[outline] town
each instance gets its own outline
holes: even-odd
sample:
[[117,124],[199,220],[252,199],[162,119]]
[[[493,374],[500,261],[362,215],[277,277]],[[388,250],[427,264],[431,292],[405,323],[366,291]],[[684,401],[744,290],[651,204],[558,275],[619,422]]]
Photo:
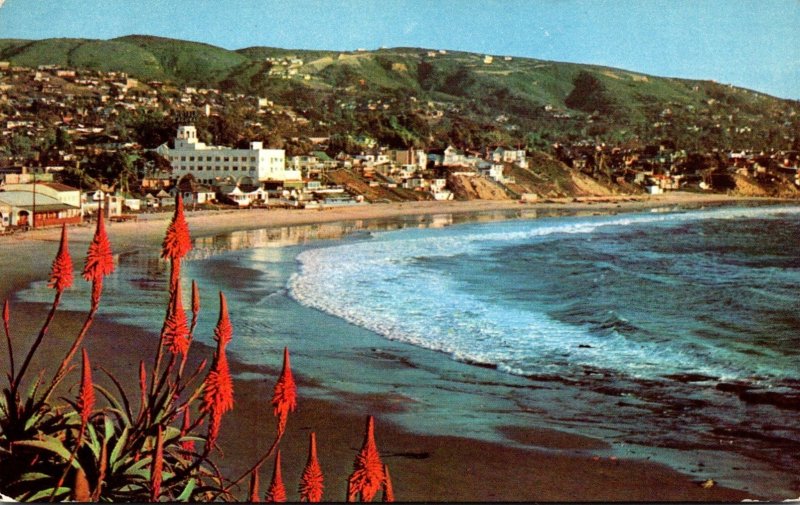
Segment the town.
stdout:
[[[550,198],[595,195],[661,193],[666,191],[731,192],[753,196],[800,197],[800,145],[787,150],[711,149],[707,151],[689,150],[668,140],[610,143],[590,138],[560,140],[536,149],[521,145],[454,145],[431,138],[427,145],[385,145],[366,133],[317,135],[320,123],[310,128],[309,111],[263,97],[206,88],[174,85],[157,81],[141,82],[122,72],[62,68],[53,64],[29,68],[0,61],[0,230],[7,231],[81,222],[102,208],[114,220],[135,219],[137,214],[169,209],[179,193],[188,209],[251,208],[317,208],[399,201],[473,199],[544,201]],[[298,58],[276,58],[270,62],[269,79],[299,78],[297,70],[304,62]],[[431,121],[460,112],[450,104],[416,103],[416,112]],[[396,105],[397,97],[334,104],[341,109],[389,110]],[[569,113],[551,108],[543,111],[558,120]],[[496,120],[499,129],[507,119],[500,115]]]

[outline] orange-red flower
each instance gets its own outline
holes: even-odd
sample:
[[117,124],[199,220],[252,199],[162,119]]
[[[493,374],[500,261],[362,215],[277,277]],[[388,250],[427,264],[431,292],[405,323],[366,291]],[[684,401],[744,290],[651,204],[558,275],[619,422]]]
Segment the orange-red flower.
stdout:
[[274,410],[274,415],[279,417],[278,426],[278,436],[282,436],[285,430],[289,412],[295,411],[296,407],[296,387],[291,370],[288,348],[285,347],[284,351],[283,366],[282,372],[274,388],[274,393],[272,403]]
[[156,441],[155,452],[152,462],[151,469],[151,501],[157,501],[161,491],[163,463],[163,434],[161,424],[158,428]]
[[59,292],[63,292],[67,288],[71,286],[73,282],[73,266],[68,247],[66,224],[62,226],[61,240],[58,252],[53,262],[50,279],[49,286],[55,289]]
[[[191,425],[190,418],[190,414],[188,406],[184,410],[182,425],[180,433],[180,438],[186,437],[189,433],[189,429]],[[190,440],[186,440],[181,442],[181,446],[183,450],[189,452],[193,452],[195,449],[194,441]]]
[[139,382],[140,390],[141,404],[142,408],[145,408],[145,399],[147,391],[147,385],[146,370],[144,362],[140,360],[139,375]]
[[184,354],[188,351],[189,345],[189,330],[186,315],[183,308],[182,301],[182,294],[180,284],[178,284],[173,298],[170,302],[168,313],[164,327],[164,345],[174,354]]
[[252,503],[256,503],[261,501],[259,494],[259,474],[260,464],[252,470],[249,488],[249,501]]
[[174,260],[183,258],[191,248],[191,242],[188,225],[185,219],[182,198],[179,192],[176,199],[175,211],[171,222],[167,230],[162,246],[162,258],[168,258]]
[[322,498],[324,486],[323,481],[323,475],[317,457],[316,439],[314,431],[310,435],[310,442],[308,459],[302,474],[299,490],[300,496],[300,501],[313,502],[320,502]]
[[8,300],[7,298],[4,302],[3,310],[2,314],[2,318],[5,325],[8,326],[10,318],[10,312]]
[[98,218],[96,230],[88,250],[83,271],[83,277],[88,281],[102,281],[103,277],[113,272],[114,268],[113,257],[109,241],[105,230],[102,207],[98,214]]
[[383,502],[394,502],[395,500],[391,478],[389,472],[388,466],[384,464],[384,470],[385,478],[383,488]]
[[217,348],[211,370],[205,380],[204,391],[200,410],[209,414],[210,418],[209,423],[208,444],[213,445],[219,433],[222,415],[233,408],[233,383],[225,352],[225,347],[232,337],[232,327],[228,315],[227,305],[224,295],[220,291],[220,313],[217,325],[214,331],[214,337],[217,341]]
[[275,463],[271,482],[264,499],[267,502],[286,502],[286,494],[285,487],[282,480],[280,450],[278,450],[276,454]]
[[95,402],[95,394],[92,380],[90,364],[87,352],[82,348],[82,372],[77,408],[79,414],[84,425],[87,423],[93,409]]
[[354,471],[348,479],[348,499],[354,498],[356,494],[361,494],[361,501],[371,501],[383,484],[385,478],[383,465],[374,438],[374,421],[373,416],[368,416],[367,421],[367,426],[364,441],[361,450],[357,455],[354,464]]

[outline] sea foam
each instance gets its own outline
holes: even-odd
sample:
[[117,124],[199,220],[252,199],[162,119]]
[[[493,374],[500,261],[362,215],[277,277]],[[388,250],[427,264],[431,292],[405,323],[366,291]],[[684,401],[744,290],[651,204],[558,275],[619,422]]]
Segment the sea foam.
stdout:
[[670,227],[699,220],[759,218],[800,212],[798,208],[761,207],[757,208],[726,208],[691,212],[548,219],[459,226],[436,230],[406,230],[374,234],[374,239],[306,250],[298,256],[299,270],[288,282],[289,292],[300,303],[326,312],[391,339],[446,353],[461,361],[494,366],[505,372],[523,375],[574,373],[585,367],[609,369],[637,377],[649,377],[671,373],[701,372],[718,377],[737,377],[741,372],[713,347],[695,343],[688,345],[636,340],[611,324],[611,331],[598,332],[585,325],[566,324],[549,316],[538,306],[510,305],[492,295],[465,289],[459,279],[459,269],[480,268],[474,264],[500,249],[519,244],[535,243],[572,235],[584,235],[589,241],[593,234],[618,228],[663,226],[666,235]]

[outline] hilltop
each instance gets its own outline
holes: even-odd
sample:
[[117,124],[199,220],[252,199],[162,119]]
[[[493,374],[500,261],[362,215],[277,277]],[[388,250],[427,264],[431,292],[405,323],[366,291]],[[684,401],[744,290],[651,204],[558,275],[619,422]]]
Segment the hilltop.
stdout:
[[788,149],[798,136],[800,103],[714,82],[658,77],[621,69],[524,58],[416,48],[397,48],[352,52],[295,50],[254,46],[233,51],[201,43],[150,36],[132,35],[109,40],[67,39],[26,40],[0,39],[0,60],[21,66],[56,65],[69,68],[124,72],[144,82],[159,81],[176,87],[195,86],[265,97],[298,110],[309,122],[309,134],[340,135],[366,133],[389,145],[427,145],[433,142],[479,148],[486,145],[521,145],[541,149],[556,143],[590,139],[618,144],[626,142],[644,144],[666,140],[688,150],[731,149]]

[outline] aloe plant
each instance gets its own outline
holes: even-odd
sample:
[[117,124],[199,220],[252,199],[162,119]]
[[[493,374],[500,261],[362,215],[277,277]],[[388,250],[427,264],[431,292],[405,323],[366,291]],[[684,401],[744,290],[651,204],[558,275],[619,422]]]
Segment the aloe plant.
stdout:
[[[46,369],[29,379],[31,361],[42,343],[65,290],[73,281],[65,227],[49,281],[56,293],[47,318],[17,371],[15,367],[14,339],[10,331],[11,308],[6,300],[2,315],[10,367],[0,400],[0,492],[20,501],[189,501],[234,500],[233,492],[246,476],[252,477],[247,500],[258,497],[259,470],[264,461],[275,454],[276,464],[267,498],[286,499],[281,475],[279,445],[286,429],[288,416],[296,407],[296,386],[291,372],[288,349],[284,349],[282,371],[274,389],[272,404],[277,421],[275,439],[251,469],[235,479],[225,478],[212,460],[223,415],[233,408],[233,384],[224,348],[234,335],[224,294],[220,293],[219,320],[213,334],[217,344],[210,369],[203,378],[207,360],[186,374],[185,366],[198,319],[200,300],[196,283],[192,282],[191,323],[187,324],[180,286],[180,262],[191,246],[180,197],[163,244],[162,257],[170,261],[169,302],[151,368],[140,360],[138,392],[127,391],[115,376],[102,366],[92,367],[87,350],[83,348],[77,397],[64,397],[57,401],[52,396],[75,368],[73,360],[89,332],[100,305],[104,277],[115,269],[101,213],[82,274],[92,286],[90,307],[83,324],[49,382],[44,380]],[[388,483],[373,444],[370,416],[367,440],[370,453],[357,459],[356,476],[350,479],[363,499],[371,499],[377,487]],[[301,498],[314,502],[322,498],[322,473],[316,458],[315,438],[312,434],[308,465],[300,485]],[[93,371],[102,373],[103,384],[95,381]],[[209,427],[201,433],[206,419]]]

